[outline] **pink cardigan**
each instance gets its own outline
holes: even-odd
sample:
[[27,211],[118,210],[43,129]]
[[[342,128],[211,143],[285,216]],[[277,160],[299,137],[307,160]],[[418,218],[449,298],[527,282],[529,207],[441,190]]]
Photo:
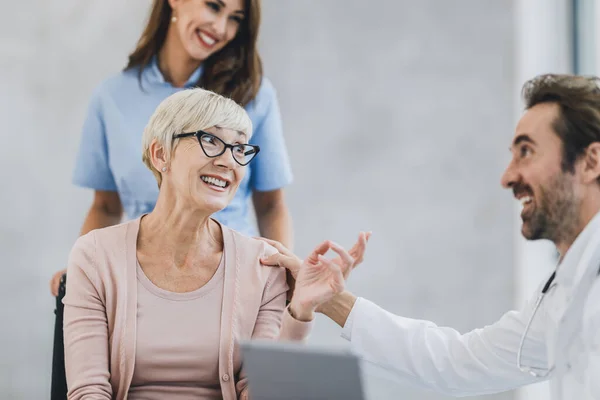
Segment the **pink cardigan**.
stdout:
[[[136,247],[140,218],[123,224],[93,231],[79,238],[72,249],[68,263],[64,318],[65,361],[69,400],[82,399],[126,399],[133,375],[136,346],[136,320],[137,308]],[[285,308],[287,286],[283,269],[261,266],[258,259],[275,251],[262,242],[242,235],[223,226],[225,265],[224,291],[221,318],[221,331],[219,353],[219,368],[223,400],[247,399],[247,380],[242,371],[234,371],[234,363],[240,360],[239,340],[252,338],[270,338],[284,340],[304,340],[309,333],[311,324],[294,320]]]

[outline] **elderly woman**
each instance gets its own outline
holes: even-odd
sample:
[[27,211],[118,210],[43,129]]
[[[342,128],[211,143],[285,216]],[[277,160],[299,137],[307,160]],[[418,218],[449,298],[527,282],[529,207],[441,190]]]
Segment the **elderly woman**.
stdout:
[[[69,257],[64,323],[66,372],[70,399],[226,399],[247,398],[247,381],[244,377],[238,343],[241,339],[270,338],[282,340],[303,340],[309,331],[314,310],[344,288],[344,275],[353,264],[353,256],[335,244],[323,243],[304,261],[302,272],[297,275],[296,289],[289,306],[285,307],[287,287],[284,270],[261,265],[260,259],[276,254],[276,250],[264,242],[244,236],[220,224],[210,216],[229,205],[245,173],[245,168],[259,153],[259,147],[247,143],[252,133],[251,121],[245,111],[233,101],[202,89],[188,89],[172,95],[159,104],[143,134],[143,160],[158,180],[159,194],[154,211],[127,223],[93,231],[78,239]],[[329,247],[340,255],[335,261],[322,256]]]

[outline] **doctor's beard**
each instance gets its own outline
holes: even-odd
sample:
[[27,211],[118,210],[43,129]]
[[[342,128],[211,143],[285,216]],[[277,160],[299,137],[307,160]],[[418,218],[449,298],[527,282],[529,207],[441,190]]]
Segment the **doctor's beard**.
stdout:
[[[567,241],[573,241],[578,234],[580,203],[575,194],[572,174],[561,172],[553,176],[546,185],[540,185],[538,192],[534,197],[534,209],[530,214],[523,216],[522,234],[526,239],[531,240],[547,239],[555,243]],[[531,188],[522,188],[531,193]],[[517,186],[528,186],[523,183]],[[519,190],[516,186],[515,193]]]

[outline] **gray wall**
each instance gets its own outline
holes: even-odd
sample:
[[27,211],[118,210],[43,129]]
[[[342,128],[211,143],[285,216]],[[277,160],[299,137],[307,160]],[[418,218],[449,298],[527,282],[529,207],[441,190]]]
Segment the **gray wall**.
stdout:
[[[477,0],[378,1],[320,0],[286,1],[272,0],[265,3],[262,50],[267,74],[278,88],[287,140],[295,173],[295,183],[287,192],[295,220],[297,253],[306,255],[318,241],[329,237],[349,246],[361,228],[374,231],[366,260],[350,279],[350,288],[395,313],[418,318],[424,318],[465,331],[491,323],[513,305],[513,206],[511,194],[500,189],[499,179],[508,159],[507,149],[513,130],[513,6],[511,1],[482,2]],[[438,399],[443,398],[370,378],[369,385],[374,398]],[[324,319],[318,321],[312,343],[342,345],[338,327]],[[490,398],[509,399],[508,394]]]
[[0,399],[49,399],[54,313],[54,300],[50,295],[48,282],[54,272],[65,267],[68,253],[78,233],[92,198],[91,192],[74,187],[70,181],[82,123],[90,94],[99,81],[123,67],[128,53],[138,38],[149,2],[145,0],[103,0],[89,1],[63,0],[56,2],[40,0],[2,1],[3,10],[0,14],[0,114],[2,143],[0,147],[2,186],[0,194],[0,252],[2,263],[2,278],[0,282]]
[[[366,260],[350,279],[349,288],[398,314],[427,319],[465,331],[494,321],[513,304],[513,211],[510,194],[501,190],[498,180],[507,159],[506,149],[513,127],[513,77],[512,1],[483,2],[475,0],[435,1],[265,0],[261,48],[267,74],[278,89],[295,179],[287,194],[295,220],[297,253],[304,255],[321,239],[330,238],[349,246],[361,228],[374,231]],[[46,398],[49,390],[53,323],[53,301],[48,292],[48,278],[64,265],[92,196],[69,183],[88,95],[99,80],[121,68],[140,31],[148,2],[143,0],[83,2],[68,0],[59,3],[30,0],[5,4],[0,33],[3,141],[0,152],[3,162],[0,201],[0,251],[4,266],[0,287],[0,398],[13,399]],[[367,386],[372,398],[440,399],[444,398],[367,375]],[[311,343],[343,347],[338,326],[319,318]],[[486,398],[510,399],[510,393]]]

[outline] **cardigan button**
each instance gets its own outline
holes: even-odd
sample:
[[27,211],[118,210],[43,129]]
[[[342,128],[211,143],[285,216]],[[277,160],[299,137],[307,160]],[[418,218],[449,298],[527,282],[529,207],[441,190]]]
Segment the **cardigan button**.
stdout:
[[223,381],[227,382],[227,380],[228,382],[230,378],[228,374],[224,374],[222,377]]

